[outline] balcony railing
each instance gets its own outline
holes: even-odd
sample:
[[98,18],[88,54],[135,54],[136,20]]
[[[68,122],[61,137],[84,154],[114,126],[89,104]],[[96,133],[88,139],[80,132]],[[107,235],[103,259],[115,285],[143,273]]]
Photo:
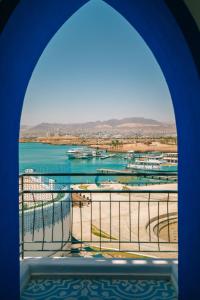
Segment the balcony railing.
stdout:
[[[89,173],[64,173],[60,174],[50,173],[46,174],[40,173],[28,173],[20,175],[19,183],[20,231],[20,253],[22,257],[27,256],[61,256],[101,254],[108,256],[131,257],[177,257],[178,245],[178,233],[177,226],[178,220],[177,191],[176,187],[177,179],[176,174],[167,173],[131,174],[119,173],[115,174]],[[172,183],[166,188],[165,183]]]

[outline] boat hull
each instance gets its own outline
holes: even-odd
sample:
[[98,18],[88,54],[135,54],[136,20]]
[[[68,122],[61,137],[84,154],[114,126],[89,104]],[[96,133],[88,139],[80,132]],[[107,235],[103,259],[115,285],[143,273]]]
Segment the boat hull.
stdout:
[[168,166],[164,167],[160,166],[162,167],[152,168],[144,168],[132,167],[128,167],[126,168],[130,169],[135,172],[140,173],[158,173],[162,172],[173,173],[177,173],[177,166]]

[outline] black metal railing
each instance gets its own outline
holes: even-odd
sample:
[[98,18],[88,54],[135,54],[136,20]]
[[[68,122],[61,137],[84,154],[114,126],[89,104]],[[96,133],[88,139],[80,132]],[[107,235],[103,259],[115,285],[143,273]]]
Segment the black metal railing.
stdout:
[[[58,174],[52,173],[45,174],[41,173],[29,173],[20,175],[19,183],[20,231],[20,253],[22,257],[27,256],[60,255],[71,255],[87,253],[103,253],[108,256],[117,254],[133,256],[138,255],[143,256],[176,257],[178,249],[178,235],[177,224],[178,220],[177,189],[167,189],[160,185],[158,190],[151,185],[150,189],[146,185],[149,179],[165,181],[164,183],[177,183],[177,174],[167,173],[156,174],[152,173],[123,174],[81,173],[62,173]],[[143,187],[138,187],[138,180]]]

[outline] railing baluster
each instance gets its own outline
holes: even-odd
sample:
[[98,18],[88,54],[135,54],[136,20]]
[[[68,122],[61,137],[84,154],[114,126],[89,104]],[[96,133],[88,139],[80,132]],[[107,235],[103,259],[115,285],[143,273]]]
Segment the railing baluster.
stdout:
[[138,241],[139,253],[140,251],[140,201],[138,201]]
[[35,196],[33,192],[32,194],[34,205],[33,219],[33,223],[32,236],[32,241],[34,241],[35,227],[36,212],[35,210],[36,206]]
[[167,215],[168,229],[168,242],[170,242],[170,229],[169,214],[169,194],[168,192],[167,205]]
[[102,232],[102,228],[101,224],[102,226],[101,221],[101,201],[99,201],[99,210],[100,224],[100,252],[101,250],[101,244]]
[[24,240],[25,236],[24,231],[24,175],[22,175],[21,181],[22,187],[21,185],[22,193],[22,208],[21,219],[22,217],[21,222],[21,228],[22,226],[21,230],[22,238],[21,236],[22,244],[22,260],[24,257]]
[[81,223],[80,221],[81,229],[81,251],[82,249],[83,237],[82,224],[82,205],[81,201],[79,201],[80,213],[80,219]]
[[131,218],[131,194],[129,191],[129,234],[130,232],[129,241],[131,242],[132,237],[131,236],[131,229],[132,225]]
[[148,205],[148,217],[149,231],[149,240],[151,243],[151,230],[150,215],[150,194],[149,192]]
[[92,196],[90,192],[91,206],[91,215],[90,230],[90,240],[92,241],[93,240],[92,233],[92,226],[93,222],[92,224],[93,220],[93,205]]
[[110,223],[109,221],[110,225],[110,242],[111,242],[112,228],[112,208],[111,197],[111,193],[109,193],[109,198],[110,202],[109,200],[110,206]]
[[119,252],[121,249],[121,222],[120,209],[120,203],[121,203],[119,200]]
[[74,219],[73,214],[74,216],[74,211],[72,210],[74,210],[73,195],[74,194],[69,195],[71,196],[70,200],[71,198],[71,224],[72,222],[71,227],[71,240],[73,237],[73,229]]
[[61,227],[62,233],[61,231],[62,237],[61,248],[62,250],[63,246],[64,241],[63,243],[64,237],[64,231],[63,216],[63,203],[61,199],[60,203],[61,207],[60,205],[61,209]]
[[71,193],[70,196],[70,205],[71,213],[70,215],[71,219],[70,217],[71,221],[71,229],[69,233],[70,234],[71,250],[71,254],[73,250],[73,235],[74,237],[73,230],[73,225],[74,221],[73,218],[74,220],[73,215],[74,204],[73,201],[73,193]]
[[52,205],[53,203],[52,208],[52,241],[54,241],[54,208],[55,210],[54,206],[54,202],[53,193],[52,194]]
[[44,245],[45,235],[45,227],[44,212],[44,206],[43,202],[44,202],[42,199],[42,229],[43,233],[42,244],[42,251],[44,249]]
[[160,203],[158,200],[158,229],[157,233],[158,239],[158,249],[160,253],[160,217],[159,219],[160,215]]

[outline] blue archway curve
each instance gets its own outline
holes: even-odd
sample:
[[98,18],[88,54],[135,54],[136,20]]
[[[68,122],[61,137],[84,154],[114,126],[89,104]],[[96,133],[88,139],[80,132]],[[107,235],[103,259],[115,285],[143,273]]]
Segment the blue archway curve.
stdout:
[[[177,125],[179,152],[179,240],[180,244],[179,253],[179,275],[180,299],[194,299],[199,291],[198,284],[198,277],[191,276],[199,271],[198,252],[200,244],[198,233],[200,226],[199,210],[200,206],[198,199],[199,187],[198,172],[200,164],[197,158],[200,150],[199,133],[199,120],[200,106],[198,102],[200,97],[199,77],[190,50],[178,25],[166,6],[164,1],[156,0],[152,1],[144,0],[137,1],[125,0],[104,0],[129,21],[142,36],[154,54],[163,72],[169,87],[173,101]],[[49,1],[21,0],[11,15],[0,37],[0,112],[1,144],[0,171],[1,185],[1,212],[0,225],[2,238],[1,247],[1,271],[4,275],[0,282],[1,299],[18,299],[19,281],[18,240],[18,141],[20,118],[25,92],[33,70],[42,52],[51,38],[68,18],[83,5],[89,1],[85,0],[71,0]]]

